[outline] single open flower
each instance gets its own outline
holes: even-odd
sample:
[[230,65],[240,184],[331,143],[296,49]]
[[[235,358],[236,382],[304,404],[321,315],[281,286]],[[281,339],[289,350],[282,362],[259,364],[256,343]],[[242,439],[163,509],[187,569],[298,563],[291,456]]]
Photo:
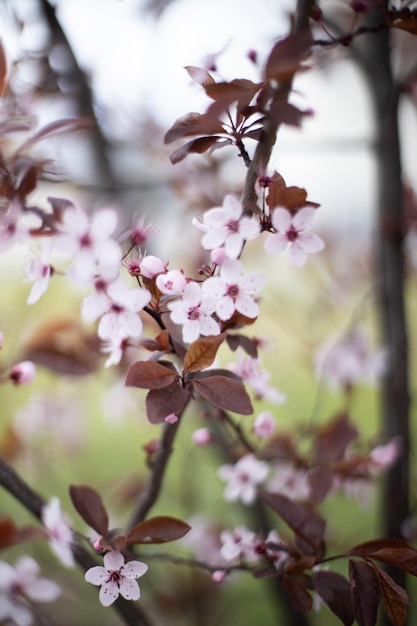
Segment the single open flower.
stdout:
[[138,584],[135,579],[140,577],[146,573],[148,567],[145,563],[138,561],[130,561],[126,563],[122,554],[115,551],[107,553],[104,557],[104,566],[95,566],[86,571],[85,576],[85,580],[94,585],[101,586],[99,597],[100,601],[103,606],[109,606],[121,595],[128,600],[138,600],[140,596],[140,589]]
[[284,250],[289,243],[289,256],[291,260],[295,265],[300,266],[304,265],[308,254],[316,253],[320,251],[324,248],[324,244],[320,237],[310,231],[315,215],[315,210],[310,207],[305,207],[297,212],[294,216],[287,210],[283,208],[277,208],[273,211],[271,221],[276,232],[269,238],[265,241],[265,250],[270,253],[278,253]]

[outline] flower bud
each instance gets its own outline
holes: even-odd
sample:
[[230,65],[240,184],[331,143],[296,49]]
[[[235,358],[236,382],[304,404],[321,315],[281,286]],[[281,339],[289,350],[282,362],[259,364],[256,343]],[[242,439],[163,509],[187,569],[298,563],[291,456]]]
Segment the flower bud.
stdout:
[[31,361],[23,361],[16,365],[11,369],[9,373],[9,377],[15,385],[31,383],[34,380],[36,371],[34,363]]

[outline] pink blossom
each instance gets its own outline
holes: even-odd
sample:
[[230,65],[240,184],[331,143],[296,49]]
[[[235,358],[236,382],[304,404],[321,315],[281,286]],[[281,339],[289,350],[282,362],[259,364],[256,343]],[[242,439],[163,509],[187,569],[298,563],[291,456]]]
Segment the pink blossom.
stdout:
[[97,272],[108,280],[114,280],[119,273],[122,254],[120,246],[111,237],[117,227],[117,215],[112,209],[106,209],[99,211],[90,219],[84,211],[71,207],[64,212],[62,220],[62,231],[58,239],[58,248],[71,258],[72,264],[68,273],[75,281],[84,284],[88,283]]
[[260,359],[247,356],[243,356],[243,352],[238,352],[237,358],[237,362],[229,365],[229,369],[249,384],[252,388],[257,399],[264,399],[277,404],[284,404],[286,401],[286,395],[276,388],[269,385],[270,372],[260,368]]
[[235,501],[240,500],[245,504],[251,504],[255,501],[256,495],[257,485],[263,482],[267,477],[269,470],[268,464],[259,460],[251,453],[242,457],[235,465],[229,464],[221,466],[218,470],[219,477],[227,483],[224,493],[224,497],[226,501]]
[[20,557],[14,567],[5,561],[0,561],[0,623],[10,620],[19,626],[30,626],[33,622],[33,608],[29,601],[52,602],[60,595],[61,589],[55,582],[39,576],[40,569],[38,563],[29,556]]
[[27,302],[30,305],[36,303],[46,292],[48,288],[50,279],[54,270],[50,264],[50,260],[52,252],[52,240],[44,248],[40,256],[37,256],[28,261],[25,266],[24,271],[28,280],[34,282],[29,295]]
[[48,504],[43,507],[41,516],[43,524],[47,531],[50,545],[52,550],[58,558],[66,567],[74,567],[74,559],[72,551],[73,533],[61,511],[60,501],[57,497],[53,497]]
[[168,308],[171,312],[170,316],[174,323],[182,325],[182,329],[183,340],[188,343],[193,343],[200,335],[217,335],[221,332],[217,323],[211,316],[214,312],[216,308],[216,302],[214,298],[205,296],[197,283],[192,282],[187,284],[181,299],[177,301],[168,303]]
[[224,246],[228,258],[235,259],[239,256],[245,241],[256,238],[260,232],[260,226],[259,222],[256,218],[246,217],[242,217],[243,209],[242,205],[236,197],[232,195],[227,195],[224,199],[222,206],[213,208],[205,213],[201,222],[194,218],[192,224],[207,234],[203,235],[202,244],[203,248],[207,250],[212,250]]
[[34,363],[31,361],[22,361],[11,369],[8,375],[9,379],[16,385],[31,383],[35,379],[36,369]]
[[129,238],[131,243],[134,246],[143,246],[146,242],[149,237],[158,230],[151,224],[146,224],[146,218],[136,216],[133,223],[131,228],[124,232],[120,238],[120,241],[124,241]]
[[288,552],[285,548],[285,543],[279,535],[276,530],[271,530],[268,534],[265,543],[266,553],[268,557],[272,562],[275,568],[278,569],[284,565],[284,563],[288,562],[289,557]]
[[256,551],[256,547],[258,543],[258,539],[254,532],[250,531],[244,527],[240,526],[231,531],[223,530],[220,535],[220,540],[222,544],[220,551],[221,557],[227,561],[231,561],[238,558],[242,558],[248,561],[259,560],[259,555]]
[[159,290],[165,295],[175,296],[179,295],[183,293],[187,283],[184,273],[180,270],[171,270],[166,273],[162,273],[157,276],[156,280],[156,284]]
[[402,447],[401,442],[401,438],[395,437],[385,444],[379,445],[372,449],[369,455],[369,466],[371,471],[374,475],[378,475],[382,472],[388,469],[396,462],[400,455]]
[[315,356],[314,363],[317,377],[323,376],[329,386],[336,390],[342,389],[347,390],[359,383],[373,384],[382,374],[385,368],[385,350],[372,350],[365,334],[361,329],[355,328],[337,342],[333,340],[328,340],[320,347]]
[[304,265],[308,254],[316,253],[320,251],[324,248],[324,243],[316,234],[309,232],[313,222],[315,213],[314,209],[310,207],[305,207],[297,212],[294,216],[287,210],[282,208],[277,208],[273,211],[271,221],[276,232],[265,241],[265,250],[270,253],[278,253],[283,251],[289,243],[289,256],[293,263],[298,266]]
[[104,364],[105,368],[108,368],[114,365],[118,365],[122,359],[124,351],[128,344],[129,340],[127,336],[119,332],[115,332],[112,336],[105,340],[102,346],[101,351],[104,353],[108,353],[109,355]]
[[141,335],[143,328],[143,323],[138,313],[149,303],[151,296],[149,291],[139,287],[130,289],[120,275],[117,280],[109,284],[104,292],[99,291],[84,299],[82,313],[84,319],[91,322],[100,317],[98,332],[100,339],[117,341],[121,337],[137,337]]
[[122,554],[115,551],[107,553],[104,557],[104,566],[95,566],[86,571],[85,576],[85,580],[94,585],[101,586],[99,596],[101,604],[106,607],[109,606],[121,595],[128,600],[138,600],[140,597],[140,589],[136,579],[144,575],[149,568],[145,563],[133,560],[126,563]]
[[[29,236],[29,231],[27,227],[22,225],[20,221],[22,214],[21,202],[16,199],[12,203],[5,214],[0,213],[1,217],[0,230],[0,253],[4,252],[11,248],[16,243],[22,243],[26,242]],[[5,207],[0,207],[0,210]]]
[[212,263],[218,266],[221,266],[228,258],[224,248],[217,248],[213,250],[212,250],[210,254],[210,258]]
[[267,487],[269,491],[283,495],[296,500],[306,500],[311,496],[307,473],[304,471],[294,467],[290,462],[277,462],[274,466],[272,475],[268,482]]
[[164,418],[164,421],[170,424],[174,424],[177,422],[179,418],[178,415],[174,412],[169,414]]
[[148,255],[143,257],[140,263],[140,274],[145,277],[151,279],[155,276],[166,271],[166,266],[160,258],[152,255]]
[[212,573],[212,579],[214,583],[219,584],[223,581],[226,575],[227,574],[223,571],[221,570],[217,570]]
[[274,432],[276,428],[276,424],[274,419],[272,415],[269,411],[263,411],[257,415],[254,422],[253,427],[255,434],[260,438],[267,438],[271,436]]
[[209,444],[213,442],[213,437],[210,429],[206,428],[199,428],[193,432],[192,436],[192,440],[195,445],[200,446],[204,446]]
[[219,318],[224,321],[230,319],[235,311],[236,311],[249,318],[256,318],[259,312],[259,308],[252,295],[261,289],[264,285],[266,281],[266,277],[262,274],[257,274],[253,273],[246,276],[243,275],[243,268],[240,262],[234,259],[229,259],[222,264],[220,268],[220,275],[209,278],[204,282],[202,288],[203,294],[210,296],[216,300],[216,313]]

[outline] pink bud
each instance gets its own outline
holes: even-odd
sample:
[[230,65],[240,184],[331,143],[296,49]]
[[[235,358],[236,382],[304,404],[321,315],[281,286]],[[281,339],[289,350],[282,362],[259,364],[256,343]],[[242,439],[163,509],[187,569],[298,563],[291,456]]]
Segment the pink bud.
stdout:
[[212,573],[212,578],[213,582],[218,584],[222,582],[224,579],[226,575],[225,571],[217,570]]
[[93,547],[97,552],[101,552],[102,549],[101,544],[101,538],[100,538],[93,542]]
[[211,260],[215,265],[220,266],[228,259],[224,248],[219,248],[212,250],[210,254]]
[[36,371],[34,363],[31,361],[23,361],[16,365],[11,369],[9,373],[9,377],[15,385],[31,383],[34,380]]
[[202,446],[210,444],[213,440],[212,433],[208,428],[201,428],[194,431],[192,435],[192,440],[194,444],[198,446]]
[[179,419],[177,414],[175,413],[171,413],[165,417],[165,422],[172,424],[176,423],[178,420]]
[[142,259],[140,265],[140,269],[141,273],[144,277],[152,279],[156,275],[165,272],[166,268],[162,260],[157,257],[152,255],[148,255]]

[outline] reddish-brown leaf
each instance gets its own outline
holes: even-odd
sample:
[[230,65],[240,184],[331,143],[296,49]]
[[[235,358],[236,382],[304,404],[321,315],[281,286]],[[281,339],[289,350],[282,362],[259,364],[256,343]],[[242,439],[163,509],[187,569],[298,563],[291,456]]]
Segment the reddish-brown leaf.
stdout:
[[20,146],[17,152],[22,152],[33,146],[35,144],[42,140],[52,137],[87,128],[92,126],[92,120],[85,118],[74,118],[72,119],[64,119],[48,124],[42,128]]
[[289,576],[284,576],[282,580],[282,585],[294,609],[306,613],[310,613],[312,606],[312,597],[308,590],[307,590],[305,578],[301,576],[297,577]]
[[324,602],[330,609],[342,622],[345,626],[349,626],[354,622],[354,617],[349,582],[341,575],[334,572],[323,570],[318,570],[312,572],[312,580],[314,588]]
[[100,535],[105,538],[108,533],[108,529],[109,521],[107,512],[100,496],[97,491],[90,487],[85,485],[71,485],[69,491],[72,502],[75,508],[84,521]]
[[205,69],[194,66],[185,66],[184,70],[185,69],[193,80],[205,88],[205,87],[212,85],[216,82],[211,74]]
[[131,529],[127,536],[127,543],[163,543],[173,541],[179,539],[189,532],[191,528],[187,523],[177,518],[166,516],[156,516],[140,523]]
[[306,30],[302,33],[291,34],[285,38],[277,42],[273,48],[266,62],[264,70],[264,75],[267,80],[275,80],[279,82],[287,82],[291,81],[295,73],[303,69],[300,62],[306,58],[312,43],[311,32]]
[[214,362],[217,352],[225,337],[225,333],[219,334],[221,335],[213,336],[201,337],[191,344],[184,358],[183,364],[184,372],[189,373],[199,371],[208,367]]
[[0,97],[3,95],[7,86],[7,61],[3,44],[0,41]]
[[407,607],[411,602],[409,597],[405,590],[397,584],[394,581],[385,571],[375,566],[375,570],[378,574],[383,603],[386,614],[394,626],[404,626],[407,619]]
[[150,422],[154,424],[163,422],[168,415],[175,412],[178,416],[181,413],[190,397],[189,391],[177,382],[179,381],[175,381],[168,386],[158,389],[154,389],[150,390],[146,397],[146,402],[147,416]]
[[316,512],[307,506],[297,503],[282,495],[261,490],[260,494],[262,498],[286,523],[291,528],[295,534],[297,546],[306,554],[311,555],[317,554],[321,551],[326,524],[322,517]]
[[366,562],[361,560],[349,559],[349,577],[351,589],[353,610],[355,618],[359,626],[375,626],[377,618],[377,612],[379,603],[381,599],[381,592],[378,577],[372,566]]
[[244,335],[236,334],[232,335],[228,334],[226,338],[226,341],[229,347],[232,351],[236,351],[240,346],[249,355],[254,358],[258,358],[258,342]]
[[237,101],[240,108],[247,107],[258,91],[261,85],[245,79],[237,79],[230,82],[215,83],[207,85],[205,88],[207,95],[214,100],[223,102],[225,106],[233,102]]
[[203,117],[202,114],[195,112],[190,112],[176,120],[171,128],[166,132],[163,143],[168,144],[180,138],[197,134],[201,134],[201,129]]
[[180,378],[177,372],[157,362],[149,361],[138,361],[131,366],[127,374],[125,384],[126,386],[135,387],[146,389],[159,389],[170,385]]
[[219,136],[213,135],[215,136],[207,136],[192,140],[177,150],[173,152],[170,156],[170,160],[173,165],[181,161],[187,156],[192,153],[196,153],[201,154],[207,151],[214,146],[217,141],[221,139]]
[[331,466],[327,462],[326,464],[318,465],[312,468],[308,471],[307,478],[311,494],[311,497],[314,503],[321,503],[332,487],[333,483],[334,473]]
[[415,35],[417,35],[417,20],[415,19],[403,19],[405,20],[401,20],[395,21],[392,25],[392,27],[400,29]]
[[316,432],[314,444],[314,463],[324,463],[338,459],[344,456],[347,445],[358,436],[358,429],[350,422],[348,413],[344,412],[338,415]]
[[8,516],[4,516],[0,518],[0,549],[10,546],[14,543],[14,539],[18,531],[18,529],[15,524],[13,520]]
[[170,342],[170,338],[168,330],[163,330],[158,336],[153,339],[146,338],[140,341],[141,346],[145,347],[148,351],[172,352],[172,348]]
[[243,384],[240,380],[224,375],[220,375],[208,372],[203,376],[190,379],[187,384],[192,386],[198,393],[216,407],[243,415],[249,415],[253,413],[252,405],[249,397]]
[[283,124],[300,127],[304,117],[312,114],[308,111],[303,111],[288,102],[278,100],[272,103],[268,112],[267,116],[277,124]]
[[352,556],[356,556],[366,558],[372,558],[389,564],[397,567],[417,577],[417,551],[406,542],[400,539],[379,539],[367,542],[358,545],[348,551],[345,555]]

